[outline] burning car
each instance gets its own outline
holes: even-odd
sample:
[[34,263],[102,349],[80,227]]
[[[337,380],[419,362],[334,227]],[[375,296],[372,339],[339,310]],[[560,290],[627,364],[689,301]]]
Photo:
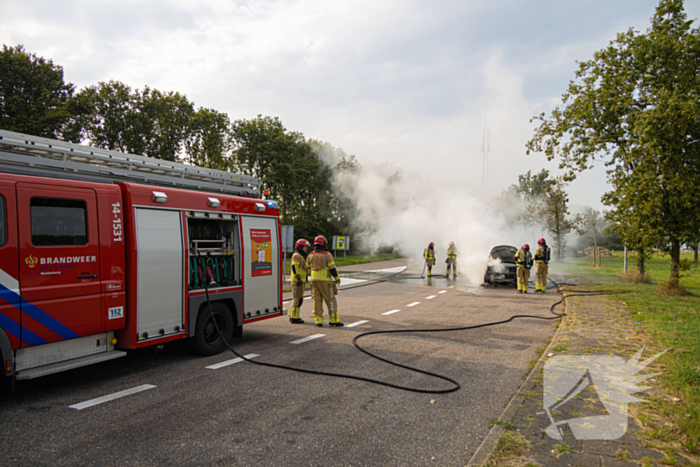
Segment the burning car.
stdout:
[[484,283],[489,284],[511,284],[515,285],[517,280],[515,258],[517,251],[516,247],[508,245],[500,245],[492,248],[487,261],[487,266],[484,277]]

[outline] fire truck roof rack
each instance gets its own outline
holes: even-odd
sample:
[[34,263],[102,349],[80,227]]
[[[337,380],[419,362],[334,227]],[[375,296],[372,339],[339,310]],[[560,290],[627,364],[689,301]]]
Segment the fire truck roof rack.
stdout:
[[169,187],[181,188],[243,196],[260,197],[261,180],[251,176],[204,168],[164,160],[103,149],[8,131],[0,129],[0,165],[15,166],[31,172],[52,175],[58,172],[110,179],[114,181],[124,181]]

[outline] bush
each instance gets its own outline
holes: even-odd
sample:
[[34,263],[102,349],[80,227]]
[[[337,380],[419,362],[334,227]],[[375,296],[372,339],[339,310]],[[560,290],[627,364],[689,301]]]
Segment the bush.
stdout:
[[624,282],[640,284],[649,284],[652,282],[651,277],[648,273],[641,275],[634,271],[629,271],[629,272],[620,276]]
[[686,296],[688,293],[684,286],[676,281],[663,281],[659,283],[659,287],[658,291],[660,295],[671,296]]

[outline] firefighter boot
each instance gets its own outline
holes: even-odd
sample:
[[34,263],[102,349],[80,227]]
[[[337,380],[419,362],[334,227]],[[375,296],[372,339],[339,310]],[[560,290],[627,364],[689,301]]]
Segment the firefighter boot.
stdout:
[[300,318],[290,318],[290,323],[295,324],[304,324],[304,320]]
[[337,313],[332,313],[331,315],[330,313],[329,325],[331,326],[335,326],[339,327],[344,326],[344,323],[340,322],[339,318]]

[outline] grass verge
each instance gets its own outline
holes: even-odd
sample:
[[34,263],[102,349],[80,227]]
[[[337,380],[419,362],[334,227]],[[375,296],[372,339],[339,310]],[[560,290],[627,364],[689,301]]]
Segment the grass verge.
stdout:
[[[675,453],[697,459],[700,442],[700,265],[693,263],[692,253],[681,254],[685,267],[681,274],[681,284],[688,295],[662,295],[670,270],[670,256],[663,254],[656,254],[647,261],[648,275],[646,282],[631,282],[623,275],[623,255],[618,252],[617,257],[604,259],[601,268],[593,268],[591,260],[586,258],[568,259],[566,263],[553,265],[555,269],[580,277],[600,290],[611,292],[615,298],[625,303],[627,312],[631,313],[646,347],[644,358],[666,349],[673,349],[652,365],[651,371],[664,373],[656,378],[657,382],[645,382],[649,385],[656,385],[657,391],[649,392],[648,403],[640,404],[637,411],[638,418],[644,425],[644,435],[649,446],[655,447],[671,454]],[[634,270],[635,259],[632,253],[629,259],[629,269]]]

